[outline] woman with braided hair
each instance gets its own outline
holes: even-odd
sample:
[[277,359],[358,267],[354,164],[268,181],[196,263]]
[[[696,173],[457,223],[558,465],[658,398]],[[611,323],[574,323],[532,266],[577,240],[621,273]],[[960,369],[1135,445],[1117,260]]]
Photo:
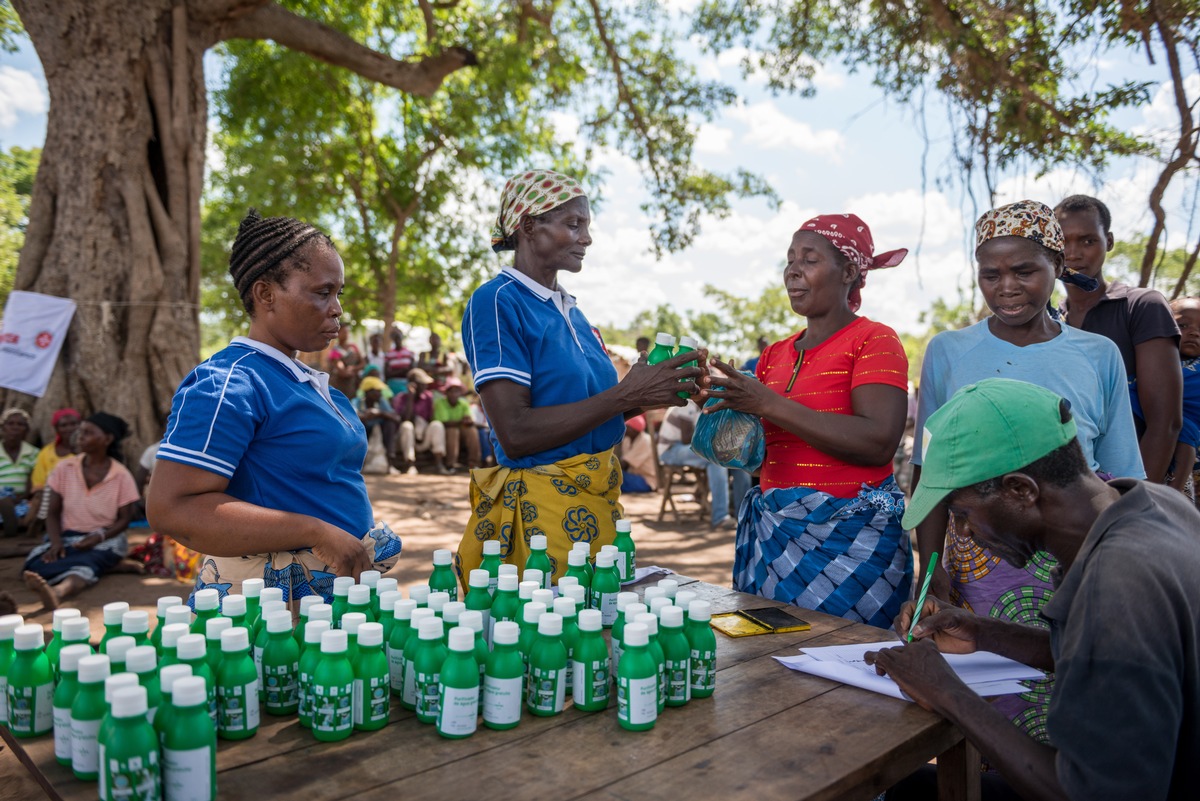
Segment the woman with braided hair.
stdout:
[[338,299],[344,283],[344,266],[330,239],[311,225],[288,217],[262,218],[252,209],[239,227],[230,258],[230,274],[251,320],[248,336],[239,337],[187,375],[176,392],[148,496],[147,513],[153,527],[205,555],[195,587],[238,593],[243,580],[256,577],[283,589],[285,601],[316,593],[331,602],[333,578],[340,575],[357,577],[365,569],[388,570],[400,553],[400,539],[385,525],[375,523],[360,470],[367,450],[366,431],[346,396],[329,386],[329,376],[295,360],[296,353],[323,350],[337,335],[342,308]]

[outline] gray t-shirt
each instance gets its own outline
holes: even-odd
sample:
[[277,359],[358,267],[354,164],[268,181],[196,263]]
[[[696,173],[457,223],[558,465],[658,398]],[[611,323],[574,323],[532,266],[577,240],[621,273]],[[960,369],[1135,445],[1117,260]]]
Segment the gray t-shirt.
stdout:
[[1043,614],[1049,623],[1057,684],[1048,711],[1048,734],[1057,751],[1057,774],[1070,799],[1107,800],[1200,799],[1200,514],[1183,494],[1166,487],[1132,479],[1118,479],[1109,483],[1123,495],[1099,517]]

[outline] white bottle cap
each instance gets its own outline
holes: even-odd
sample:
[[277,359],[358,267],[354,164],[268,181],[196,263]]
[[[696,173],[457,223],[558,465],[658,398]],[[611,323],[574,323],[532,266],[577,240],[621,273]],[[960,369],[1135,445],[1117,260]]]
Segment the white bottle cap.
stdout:
[[534,568],[524,570],[522,574],[522,582],[535,582],[540,588],[543,584],[544,580],[544,574],[542,570]]
[[677,606],[671,605],[662,608],[659,614],[660,623],[664,627],[675,628],[679,628],[683,626],[683,609]]
[[510,592],[518,590],[518,577],[514,574],[499,575],[497,582],[497,589],[500,591]]
[[525,580],[518,584],[518,597],[522,600],[528,601],[532,599],[533,592],[541,587],[540,582],[536,581]]
[[475,632],[468,628],[463,626],[457,626],[450,630],[448,637],[449,649],[456,652],[470,652],[474,650],[475,638]]
[[52,631],[61,633],[63,623],[68,620],[80,617],[80,613],[78,609],[70,608],[60,608],[54,610],[52,616]]
[[707,621],[711,619],[711,605],[708,601],[700,600],[692,600],[688,606],[688,616],[689,620],[700,621]]
[[307,619],[313,606],[324,603],[322,597],[317,595],[310,595],[300,598],[299,613],[300,617]]
[[373,587],[375,594],[382,598],[385,592],[398,591],[398,582],[395,578],[387,577],[381,577]]
[[493,641],[494,645],[510,645],[514,644],[518,641],[520,630],[518,624],[512,621],[502,621],[497,622],[493,630]]
[[171,696],[172,705],[179,708],[198,706],[207,703],[207,689],[205,679],[201,676],[182,676],[175,680]]
[[586,605],[586,598],[587,590],[582,586],[577,584],[560,588],[563,595],[576,601],[578,609],[583,609]]
[[579,584],[579,579],[575,576],[564,576],[558,580],[557,585],[561,595],[567,587]]
[[361,613],[347,613],[342,616],[341,627],[349,636],[357,636],[358,630],[361,625],[367,622],[367,618],[365,614]]
[[164,618],[170,608],[184,604],[182,598],[178,596],[164,596],[157,599],[156,606],[156,614],[158,618]]
[[[113,626],[120,625],[123,616],[130,608],[128,603],[124,602],[112,602],[103,606],[103,622],[105,626]],[[211,592],[214,596],[218,595],[216,590],[206,590],[200,592]]]
[[420,623],[425,620],[436,618],[436,614],[431,610],[426,607],[414,609],[410,619],[410,627],[418,632],[419,637]]
[[25,624],[16,628],[13,639],[15,649],[20,651],[41,650],[44,645],[44,631],[40,625],[32,624]]
[[410,620],[413,613],[416,609],[417,605],[415,601],[410,599],[396,599],[392,606],[394,620]]
[[522,610],[522,618],[523,622],[530,624],[536,623],[540,616],[548,612],[545,604],[531,601],[524,606]]
[[126,661],[129,650],[137,645],[136,640],[131,636],[124,635],[112,638],[105,643],[105,652],[109,657],[112,662],[122,664]]
[[426,605],[431,589],[428,584],[414,584],[409,586],[409,598],[415,601],[420,605]]
[[631,520],[623,518],[617,520],[615,523],[615,531],[623,533],[627,533],[631,532]]
[[321,638],[321,653],[326,654],[331,654],[346,653],[348,646],[348,641],[347,632],[343,630],[331,629],[322,633]]
[[644,602],[648,604],[655,598],[666,598],[667,596],[666,590],[662,587],[652,586],[645,589],[643,593]]
[[572,550],[568,552],[568,565],[572,567],[581,567],[586,564],[589,552],[575,548],[572,548]]
[[308,621],[314,621],[319,620],[332,621],[332,606],[324,603],[319,603],[309,607]]
[[326,620],[310,620],[305,624],[303,633],[305,645],[318,644],[321,642],[323,633],[332,629],[330,621]]
[[279,602],[283,602],[283,590],[278,587],[265,587],[260,593],[260,609],[262,604],[270,601]]
[[693,600],[697,599],[697,594],[690,590],[679,590],[673,599],[675,604],[685,610],[685,615],[689,604]]
[[292,618],[290,613],[285,610],[271,613],[266,619],[266,628],[268,633],[276,633],[290,631],[292,630]]
[[624,611],[629,604],[640,602],[637,593],[629,591],[620,591],[616,597],[616,608],[618,612]]
[[419,640],[438,640],[444,638],[444,628],[443,619],[436,617],[431,617],[421,620],[419,624],[418,634]]
[[695,338],[687,335],[684,335],[679,338],[679,344],[693,349],[697,348],[699,344]]
[[369,588],[374,589],[382,576],[381,572],[376,570],[367,570],[361,572],[357,583],[367,586]]
[[393,609],[396,602],[402,599],[401,594],[398,590],[387,590],[389,591],[380,592],[378,596],[381,613],[385,613],[385,610]]
[[553,591],[548,589],[539,589],[534,591],[530,600],[545,604],[547,608],[551,607],[555,598]]
[[656,636],[658,632],[658,618],[649,612],[638,614],[634,619],[635,623],[641,624],[645,626],[650,637]]
[[[159,680],[162,693],[170,695],[175,691],[176,683],[180,679],[192,676],[192,669],[190,665],[177,663],[163,667],[159,672]],[[173,699],[173,704],[178,702]]]
[[192,610],[185,605],[179,604],[166,609],[163,625],[182,624],[189,625],[192,620]]
[[531,550],[546,550],[548,544],[546,535],[540,534],[535,534],[530,537],[529,546]]
[[634,603],[627,604],[624,611],[626,623],[633,622],[638,614],[643,614],[648,612],[648,608],[642,602],[632,602]]
[[121,689],[139,685],[139,680],[136,674],[129,672],[122,672],[108,676],[105,680],[104,687],[105,702],[111,706],[113,702],[115,693]]
[[[287,604],[281,600],[265,600],[260,602],[260,616],[264,619],[270,614],[274,612],[283,611],[287,611]],[[311,618],[311,609],[310,616]]]
[[519,577],[519,568],[514,564],[503,563],[499,566],[497,575],[499,579],[507,575],[515,577]]
[[648,631],[645,625],[637,623],[627,624],[624,630],[623,645],[626,648],[644,646],[648,645]]
[[600,631],[602,628],[602,614],[600,610],[590,609],[584,609],[579,611],[577,618],[578,626],[581,631]]
[[224,653],[230,653],[240,651],[244,651],[249,649],[249,638],[247,630],[242,627],[234,627],[221,632],[220,636],[221,644],[221,651]]
[[678,591],[679,583],[677,580],[668,578],[660,580],[657,584],[657,586],[665,591],[668,598],[674,599]]
[[482,549],[482,554],[485,556],[498,556],[500,552],[500,542],[496,540],[488,540],[483,542]]
[[24,620],[22,616],[18,614],[11,614],[0,617],[0,642],[7,641],[13,639],[14,633],[19,626],[24,625]]
[[430,592],[427,601],[427,607],[437,612],[441,612],[444,607],[450,600],[449,592],[441,591],[436,592]]
[[468,628],[477,633],[482,632],[483,628],[483,619],[482,612],[478,610],[466,610],[459,616],[458,621],[459,626]]
[[659,618],[663,609],[672,605],[671,599],[664,597],[658,597],[651,600],[649,606],[649,612]]
[[126,669],[130,672],[141,674],[153,671],[157,668],[157,653],[153,647],[148,645],[132,647],[126,654]]
[[122,719],[147,715],[147,693],[145,688],[140,686],[122,688],[114,693],[112,704],[112,714],[114,718]]
[[444,605],[442,611],[442,616],[448,625],[457,623],[461,615],[466,609],[465,602],[459,601],[451,601]]
[[207,640],[214,641],[220,641],[223,632],[233,627],[233,621],[228,618],[223,617],[209,618],[205,623],[205,635]]
[[576,600],[564,596],[553,599],[552,609],[554,613],[566,618],[576,617]]
[[596,567],[602,569],[610,569],[614,566],[616,559],[616,554],[612,552],[602,551],[596,556]]
[[106,655],[88,655],[80,658],[78,664],[78,682],[83,683],[96,683],[104,681],[110,675],[110,661]]
[[69,619],[63,623],[61,635],[64,642],[87,642],[90,638],[90,623],[88,619],[84,617],[77,617]]
[[383,628],[380,623],[367,622],[360,625],[357,632],[358,644],[363,647],[380,646],[383,641]]
[[588,556],[591,554],[591,542],[574,542],[571,549],[573,551],[578,551]]
[[599,552],[602,553],[609,553],[615,556],[620,553],[620,551],[615,544],[607,544],[606,545],[602,545]]
[[172,623],[164,625],[162,633],[162,646],[165,648],[177,648],[179,643],[180,638],[190,633],[190,627],[185,623]]
[[674,336],[668,333],[662,332],[657,332],[655,339],[655,344],[670,347],[674,347],[676,343],[676,340]]
[[135,610],[124,613],[122,617],[121,630],[123,634],[135,635],[147,633],[149,629],[149,616],[145,611],[139,610]]
[[547,612],[538,617],[538,635],[559,636],[562,634],[563,622],[562,616],[553,612]]
[[343,576],[334,578],[333,591],[333,596],[346,596],[350,588],[357,583],[353,577]]
[[[219,605],[219,594],[217,590],[213,589],[202,589],[193,593],[193,604],[196,612],[217,610]],[[106,626],[108,623],[108,605],[105,606]]]
[[452,552],[448,549],[437,549],[433,551],[433,565],[438,566],[446,566],[452,564]]
[[480,569],[474,569],[469,572],[468,586],[474,588],[481,588],[486,589],[490,581],[490,575],[486,570]]
[[247,607],[245,596],[238,594],[229,594],[222,599],[221,606],[221,611],[224,616],[229,617],[234,617],[245,616]]
[[371,596],[371,589],[368,585],[362,584],[356,584],[350,588],[347,594],[347,599],[350,605],[359,606],[370,604]]
[[177,652],[177,659],[191,661],[205,657],[207,648],[206,640],[202,635],[189,633],[184,635],[179,638],[176,644]]
[[248,598],[258,598],[265,586],[265,581],[260,578],[253,578],[244,580],[241,587],[242,595]]
[[80,659],[91,654],[90,646],[78,644],[66,646],[59,651],[59,667],[62,672],[77,672]]

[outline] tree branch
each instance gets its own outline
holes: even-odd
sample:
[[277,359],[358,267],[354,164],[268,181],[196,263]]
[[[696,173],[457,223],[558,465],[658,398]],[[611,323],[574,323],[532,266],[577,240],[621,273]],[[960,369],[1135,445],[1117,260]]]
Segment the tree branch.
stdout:
[[272,3],[256,9],[240,17],[228,19],[219,24],[215,32],[217,42],[232,39],[271,40],[282,46],[304,53],[318,60],[350,70],[367,78],[411,94],[428,96],[438,89],[448,75],[464,67],[476,65],[477,61],[473,53],[461,47],[446,48],[437,54],[414,60],[400,61],[364,46],[332,28],[297,15]]

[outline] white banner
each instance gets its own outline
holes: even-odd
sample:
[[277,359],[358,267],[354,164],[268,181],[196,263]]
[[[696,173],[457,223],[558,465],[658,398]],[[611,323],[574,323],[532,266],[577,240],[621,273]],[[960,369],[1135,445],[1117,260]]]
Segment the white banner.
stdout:
[[14,291],[9,295],[0,329],[0,386],[41,397],[45,392],[76,306],[75,302],[65,298],[23,291]]

